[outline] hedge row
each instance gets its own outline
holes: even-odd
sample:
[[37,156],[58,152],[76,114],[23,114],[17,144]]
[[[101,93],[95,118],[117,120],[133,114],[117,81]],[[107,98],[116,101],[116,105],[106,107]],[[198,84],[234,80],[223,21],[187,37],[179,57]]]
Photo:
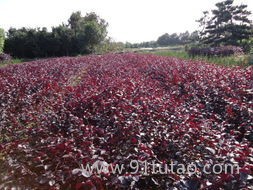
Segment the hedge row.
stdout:
[[195,56],[209,56],[207,57],[216,56],[227,56],[236,55],[240,55],[244,54],[243,49],[241,47],[235,46],[223,46],[219,47],[213,47],[201,48],[197,48],[195,47],[190,49],[188,52],[189,55],[194,57]]

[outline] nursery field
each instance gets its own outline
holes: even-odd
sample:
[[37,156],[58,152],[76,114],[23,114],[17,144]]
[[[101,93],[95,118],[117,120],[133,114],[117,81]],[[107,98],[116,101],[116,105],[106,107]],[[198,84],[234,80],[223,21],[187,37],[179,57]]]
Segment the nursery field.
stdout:
[[[8,66],[0,68],[0,189],[74,189],[78,190],[85,189],[99,190],[108,189],[176,189],[180,190],[215,189],[253,189],[253,177],[253,67],[226,67],[208,63],[147,54],[122,53],[124,54],[93,55],[80,57],[69,57],[46,59]],[[195,165],[189,170],[185,170],[183,166],[191,165]],[[95,170],[90,170],[87,166],[91,166]],[[231,166],[227,171],[226,164]],[[232,166],[238,166],[235,171]],[[102,169],[100,172],[95,167]]]

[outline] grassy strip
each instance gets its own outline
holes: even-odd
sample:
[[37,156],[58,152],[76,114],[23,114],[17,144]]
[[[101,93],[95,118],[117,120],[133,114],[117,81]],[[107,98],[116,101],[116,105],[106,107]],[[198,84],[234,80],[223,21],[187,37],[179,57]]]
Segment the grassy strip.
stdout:
[[8,65],[19,64],[25,62],[31,61],[34,59],[24,59],[14,58],[16,59],[12,59],[11,61],[0,62],[0,67],[4,67]]
[[249,60],[249,55],[238,56],[220,57],[205,57],[201,56],[193,57],[189,56],[187,52],[183,51],[154,51],[152,52],[146,52],[162,56],[169,56],[174,57],[191,60],[196,60],[203,61],[211,63],[213,63],[225,66],[248,66],[250,65]]

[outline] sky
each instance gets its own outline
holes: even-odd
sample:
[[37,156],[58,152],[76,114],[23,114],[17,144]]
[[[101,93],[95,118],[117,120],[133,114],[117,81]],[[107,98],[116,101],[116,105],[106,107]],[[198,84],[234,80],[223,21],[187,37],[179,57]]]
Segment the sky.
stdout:
[[[4,28],[6,31],[11,27],[19,28],[22,27],[46,27],[49,29],[53,26],[57,26],[62,23],[66,23],[72,12],[81,11],[83,16],[88,12],[94,12],[107,21],[109,25],[108,30],[108,34],[114,41],[131,42],[131,43],[155,40],[164,33],[175,33],[185,32],[186,30],[191,31],[198,29],[198,23],[195,21],[200,18],[203,11],[212,9],[219,0],[0,0],[0,28]],[[248,10],[253,11],[253,0],[235,0],[235,4],[239,4],[243,3],[248,5]],[[251,20],[253,17],[251,14]]]

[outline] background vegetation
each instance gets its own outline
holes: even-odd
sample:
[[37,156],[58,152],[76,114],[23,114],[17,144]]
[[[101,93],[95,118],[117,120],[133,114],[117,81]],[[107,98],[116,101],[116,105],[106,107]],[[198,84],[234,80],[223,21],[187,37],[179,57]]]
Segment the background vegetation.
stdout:
[[0,53],[2,53],[3,52],[4,42],[5,39],[4,30],[0,28]]
[[52,28],[52,31],[49,31],[45,28],[37,28],[35,29],[22,27],[21,29],[11,28],[8,30],[5,44],[4,49],[5,52],[10,54],[15,57],[22,58],[31,58],[46,57],[65,56],[83,54],[92,53],[97,45],[101,43],[105,39],[107,35],[107,22],[98,16],[94,13],[89,13],[82,17],[81,12],[74,12],[70,17],[67,24],[63,24]]
[[232,56],[223,57],[219,57],[215,56],[216,57],[199,56],[193,57],[189,55],[186,51],[170,50],[158,50],[151,53],[162,56],[166,56],[175,57],[187,60],[193,60],[211,63],[213,63],[225,66],[240,66],[244,67],[249,65],[253,63],[250,63],[250,55]]
[[128,51],[141,52],[147,52],[151,51],[153,53],[170,56],[174,56],[189,59],[193,59],[186,53],[192,48],[196,48],[216,47],[228,45],[240,46],[246,54],[245,56],[216,57],[208,57],[198,56],[194,58],[213,62],[225,65],[246,65],[253,64],[253,27],[252,22],[249,18],[251,12],[247,10],[247,5],[234,5],[234,0],[225,0],[216,4],[215,8],[209,12],[204,10],[202,17],[196,22],[199,22],[199,30],[191,33],[187,31],[179,34],[175,33],[170,34],[166,33],[158,37],[157,40],[138,43],[128,43],[116,42],[107,36],[107,29],[108,23],[93,12],[82,16],[80,11],[72,13],[67,23],[54,27],[49,31],[45,28],[10,28],[7,32],[5,38],[4,31],[0,29],[0,53],[4,48],[4,52],[12,55],[15,59],[14,63],[24,60],[45,57],[74,56],[92,53],[101,54],[111,52],[124,52]]

